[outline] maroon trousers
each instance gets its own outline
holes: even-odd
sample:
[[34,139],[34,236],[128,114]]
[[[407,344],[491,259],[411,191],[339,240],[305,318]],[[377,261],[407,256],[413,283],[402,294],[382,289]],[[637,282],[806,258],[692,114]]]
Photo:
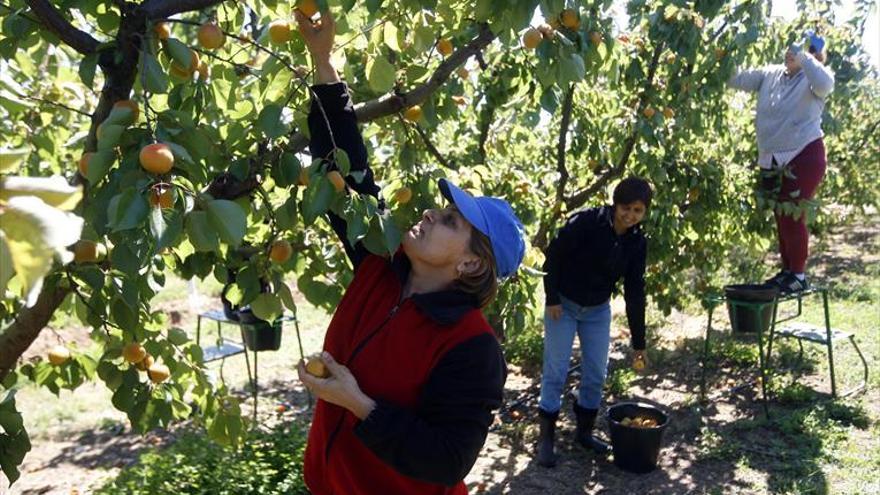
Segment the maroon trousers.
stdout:
[[[826,153],[823,140],[819,138],[805,147],[787,166],[795,178],[783,177],[780,194],[778,198],[780,202],[796,202],[800,200],[812,199],[825,174],[826,168]],[[809,250],[809,234],[806,224],[806,214],[795,216],[784,214],[777,211],[775,215],[779,241],[779,246],[783,269],[796,273],[804,273]],[[800,191],[796,198],[792,198],[791,193],[795,191]]]

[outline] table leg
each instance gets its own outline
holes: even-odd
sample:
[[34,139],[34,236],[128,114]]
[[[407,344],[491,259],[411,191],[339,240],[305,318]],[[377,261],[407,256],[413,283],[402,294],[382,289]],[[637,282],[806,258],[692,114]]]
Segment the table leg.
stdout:
[[833,344],[830,320],[830,314],[827,290],[822,291],[824,314],[826,333],[827,349],[831,382],[832,397],[836,398],[837,396],[833,352]]
[[761,388],[762,400],[765,416],[769,421],[769,412],[766,389],[767,375],[765,365],[765,361],[763,345],[763,332],[761,328],[761,311],[762,305],[759,305],[759,311],[754,312],[756,321],[757,337],[759,349],[759,367],[761,383]]
[[713,314],[715,307],[711,306],[709,310],[706,332],[704,340],[704,346],[701,365],[701,381],[700,385],[701,395],[701,401],[706,401],[706,379],[708,355],[710,347],[710,337]]

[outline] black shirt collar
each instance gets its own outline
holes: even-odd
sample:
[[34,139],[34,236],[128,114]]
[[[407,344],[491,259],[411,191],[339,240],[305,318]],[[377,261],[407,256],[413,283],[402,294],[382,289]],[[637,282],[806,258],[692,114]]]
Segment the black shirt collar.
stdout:
[[[410,296],[417,308],[434,321],[440,325],[447,326],[455,323],[471,310],[480,308],[476,297],[459,289],[448,289],[427,293],[415,293]],[[405,284],[411,270],[411,262],[401,249],[392,259],[391,266],[401,285]]]

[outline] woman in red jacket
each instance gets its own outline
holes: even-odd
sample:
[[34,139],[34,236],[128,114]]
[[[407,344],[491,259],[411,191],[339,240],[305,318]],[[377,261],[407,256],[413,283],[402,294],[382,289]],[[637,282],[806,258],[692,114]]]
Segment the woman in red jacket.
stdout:
[[[355,268],[355,275],[328,326],[322,358],[332,376],[320,379],[307,373],[302,362],[298,367],[299,378],[318,398],[304,459],[304,478],[313,494],[467,494],[463,480],[480,452],[496,409],[501,405],[506,368],[498,340],[480,310],[496,295],[498,279],[514,274],[525,252],[521,223],[505,200],[472,196],[443,179],[439,189],[452,206],[425,211],[421,220],[404,235],[401,249],[391,260],[369,254],[361,244],[348,244],[344,220],[330,213],[330,220]],[[313,157],[329,157],[336,146],[345,150],[360,181],[346,177],[348,187],[360,193],[378,195],[348,90],[329,61],[334,39],[334,23],[328,12],[315,24],[296,13],[299,29],[315,63],[317,83],[312,89],[313,99],[308,121],[311,134],[310,149]]]

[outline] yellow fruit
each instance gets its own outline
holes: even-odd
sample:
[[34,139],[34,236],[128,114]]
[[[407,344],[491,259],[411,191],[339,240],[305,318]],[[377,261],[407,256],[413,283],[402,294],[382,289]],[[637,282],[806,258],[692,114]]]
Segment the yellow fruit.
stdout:
[[133,342],[124,347],[122,353],[123,357],[127,362],[132,363],[139,363],[146,357],[147,353],[143,346],[139,343]]
[[632,419],[628,417],[627,417],[620,421],[620,423],[621,425],[626,426],[630,426],[632,423]]
[[453,94],[452,99],[457,105],[462,105],[466,104],[466,98],[463,96],[458,95],[454,95]]
[[96,242],[89,240],[83,240],[78,241],[73,245],[74,261],[75,264],[92,263],[98,261],[98,246]]
[[283,44],[288,42],[291,38],[291,30],[290,25],[287,21],[281,20],[275,20],[269,26],[269,35],[270,41],[274,44]]
[[667,55],[666,59],[666,63],[671,65],[672,64],[676,61],[676,55],[673,53],[671,53]]
[[394,193],[394,197],[397,203],[401,205],[407,204],[412,198],[412,190],[408,187],[403,186]]
[[298,185],[303,186],[308,186],[310,182],[309,174],[306,168],[302,168],[300,171],[297,182]]
[[209,22],[202,25],[198,30],[197,37],[200,44],[203,48],[211,50],[219,48],[225,43],[225,35],[221,29],[214,22]]
[[48,359],[51,364],[56,366],[64,364],[71,356],[70,352],[65,346],[61,345],[56,345],[49,350],[48,355]]
[[410,122],[416,122],[421,119],[423,114],[422,110],[419,105],[415,105],[408,108],[404,111],[404,119]]
[[542,32],[534,28],[529,28],[524,34],[522,38],[522,42],[524,47],[528,49],[534,49],[540,44],[543,39]]
[[638,371],[644,370],[644,369],[646,365],[645,361],[642,359],[637,359],[633,364],[633,368]]
[[544,39],[552,39],[555,35],[555,31],[554,27],[549,24],[544,23],[544,24],[539,25],[537,29],[540,33]]
[[161,22],[153,25],[153,30],[159,40],[167,40],[170,36],[170,27],[165,23]]
[[464,67],[459,67],[456,72],[458,76],[462,79],[463,79],[467,80],[469,76],[469,71]]
[[191,59],[189,67],[183,67],[175,61],[172,62],[168,71],[173,75],[181,79],[190,79],[200,64],[200,58],[197,52],[190,50]]
[[286,406],[282,404],[283,405],[278,405],[276,408],[276,412],[280,414],[285,412],[287,410]]
[[572,9],[566,9],[561,12],[560,18],[561,24],[565,27],[573,30],[577,30],[580,25],[580,21],[578,15],[576,11]]
[[147,373],[149,378],[153,383],[158,384],[163,382],[170,377],[170,369],[165,365],[155,363],[147,369]]
[[327,178],[333,185],[337,193],[345,190],[345,186],[346,184],[344,179],[339,171],[334,170],[327,173]]
[[154,143],[143,147],[139,154],[139,161],[143,168],[148,172],[155,174],[164,174],[170,171],[174,164],[174,157],[170,147],[162,143]]
[[643,114],[646,118],[650,119],[654,116],[656,112],[651,106],[647,107],[643,110]]
[[591,43],[597,46],[603,43],[604,42],[604,38],[602,34],[596,31],[591,31],[593,32],[590,32],[589,36]]
[[139,106],[137,102],[132,100],[121,100],[114,103],[114,108],[119,108],[123,107],[131,109],[133,114],[132,118],[132,122],[136,122],[138,120],[140,111],[139,110]]
[[164,188],[160,187],[154,187],[149,194],[148,201],[151,207],[159,207],[163,209],[172,208],[174,201],[173,190],[169,187]]
[[282,264],[290,259],[293,251],[292,247],[288,241],[281,239],[283,240],[277,240],[273,242],[270,248],[269,255],[270,260],[276,263]]
[[664,108],[663,113],[665,118],[670,119],[674,117],[675,113],[673,109],[666,107],[668,108]]
[[313,357],[308,360],[305,366],[306,372],[314,376],[321,378],[326,378],[330,376],[330,373],[323,361],[317,357]]
[[201,61],[197,69],[197,70],[199,74],[199,79],[204,81],[205,80],[209,77],[210,73],[209,67],[207,65],[205,61]]
[[84,177],[87,175],[89,162],[94,154],[95,153],[89,152],[85,152],[81,157],[78,163],[78,169],[80,174]]
[[135,363],[135,367],[140,371],[147,371],[154,363],[154,359],[151,355],[147,353],[141,361]]
[[450,55],[453,51],[453,46],[450,40],[443,38],[437,42],[436,46],[439,53],[445,57]]
[[310,18],[314,16],[318,11],[318,6],[314,0],[300,0],[297,4],[296,9],[300,11],[305,17]]

